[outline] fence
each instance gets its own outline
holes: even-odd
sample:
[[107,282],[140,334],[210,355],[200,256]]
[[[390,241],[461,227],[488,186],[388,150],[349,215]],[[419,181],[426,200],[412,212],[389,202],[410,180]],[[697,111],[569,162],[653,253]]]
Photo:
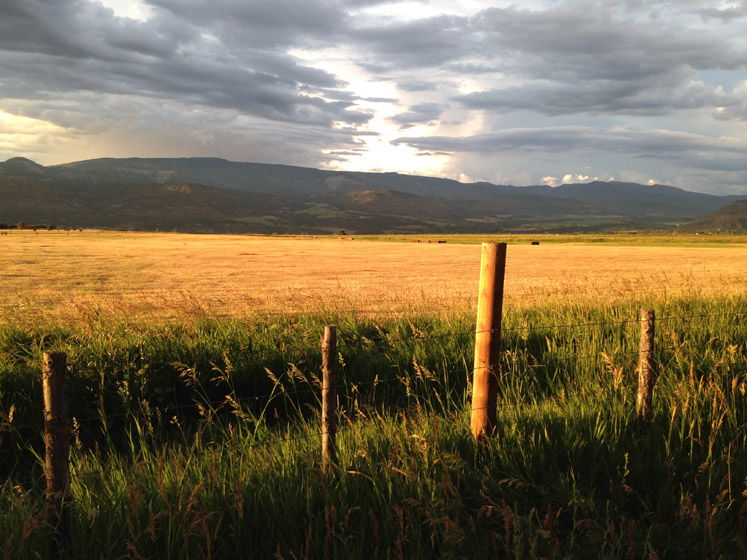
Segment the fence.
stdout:
[[[473,374],[471,417],[472,434],[477,441],[497,435],[496,424],[497,391],[500,367],[501,349],[503,281],[506,249],[505,244],[484,244],[477,321],[475,329],[469,333],[475,336],[475,356]],[[69,459],[71,426],[66,393],[66,355],[59,352],[48,352],[43,356],[43,381],[46,454],[46,496],[48,508],[59,531],[59,541],[63,544],[71,506],[70,493],[71,477]],[[321,344],[323,378],[321,382],[321,428],[314,436],[321,436],[322,468],[327,472],[336,461],[336,436],[338,429],[336,401],[337,326],[327,325]],[[655,317],[652,309],[642,309],[640,318],[623,321],[632,324],[639,323],[641,332],[638,354],[638,386],[636,402],[636,413],[641,430],[646,430],[651,420],[654,382],[654,349]],[[591,328],[600,324],[581,323],[575,324],[545,326],[553,328]],[[378,383],[401,382],[399,378],[378,380]],[[258,395],[256,399],[269,398],[273,395]],[[585,356],[574,356],[579,360]]]

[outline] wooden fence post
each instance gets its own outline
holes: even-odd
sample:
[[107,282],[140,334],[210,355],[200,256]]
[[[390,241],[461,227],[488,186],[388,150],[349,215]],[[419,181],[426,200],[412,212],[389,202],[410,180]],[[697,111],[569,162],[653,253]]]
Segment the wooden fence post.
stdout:
[[655,314],[653,309],[642,308],[640,314],[641,330],[639,350],[638,382],[637,397],[637,416],[639,424],[644,429],[649,426],[652,416],[652,399],[654,380],[653,364],[655,323]]
[[497,385],[500,360],[501,327],[506,254],[506,243],[495,243],[483,242],[482,248],[475,346],[471,430],[474,437],[479,440],[486,436],[494,435],[496,427]]
[[326,325],[322,345],[322,370],[323,374],[322,391],[322,465],[324,472],[328,472],[331,465],[336,462],[336,429],[337,425],[336,404],[336,381],[335,377],[337,356],[336,343],[336,325]]
[[57,529],[58,535],[62,542],[55,539],[53,546],[53,556],[57,555],[60,545],[66,541],[71,511],[69,454],[70,444],[70,435],[67,393],[66,356],[65,352],[45,352],[43,356],[43,382],[46,470],[46,503]]

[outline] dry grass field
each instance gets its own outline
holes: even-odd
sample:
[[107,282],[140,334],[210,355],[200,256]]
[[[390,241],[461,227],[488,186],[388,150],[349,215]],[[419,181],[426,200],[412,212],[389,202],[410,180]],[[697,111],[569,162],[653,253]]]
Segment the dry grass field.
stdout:
[[[475,306],[480,256],[480,245],[398,243],[340,238],[282,238],[118,232],[13,231],[0,237],[0,321],[16,323],[58,321],[86,321],[97,318],[164,319],[207,315],[243,317],[258,313],[287,313],[341,309],[373,314],[416,310],[445,311]],[[747,244],[704,244],[700,246],[619,246],[608,243],[581,243],[529,245],[528,241],[508,245],[505,306],[516,308],[535,305],[627,299],[643,304],[681,295],[744,294],[747,275]]]

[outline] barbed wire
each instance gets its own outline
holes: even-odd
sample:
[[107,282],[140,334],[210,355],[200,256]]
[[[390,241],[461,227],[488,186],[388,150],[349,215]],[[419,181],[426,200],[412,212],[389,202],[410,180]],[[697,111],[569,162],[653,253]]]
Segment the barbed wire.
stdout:
[[[311,393],[322,388],[313,386],[310,380],[305,381],[310,386],[298,388],[291,377],[290,383],[294,386],[292,390],[284,389],[282,382],[277,382],[282,391],[278,393],[273,392],[259,395],[252,395],[234,399],[239,403],[255,402],[274,398],[281,395],[290,396]],[[620,325],[639,323],[646,319],[631,319],[618,321],[571,324],[563,324],[523,327],[519,329],[544,329]],[[655,320],[660,322],[708,317],[713,318],[740,317],[747,316],[746,312],[740,313],[706,314],[669,316]],[[170,412],[197,408],[201,406],[214,407],[224,406],[227,402],[224,398],[219,401],[207,401],[199,403],[194,402],[181,405],[167,405],[162,408]],[[437,334],[430,333],[426,336],[417,337],[411,340],[420,341],[426,341],[432,336],[436,338],[461,336],[482,333],[496,333],[499,329],[487,329],[478,331],[470,330],[455,334],[451,333]],[[565,356],[552,355],[550,359],[564,361],[595,360],[602,356],[603,350],[598,353],[586,355],[573,354]],[[352,386],[378,385],[393,382],[403,383],[405,379],[399,375],[395,378],[367,381],[350,382]],[[337,350],[346,349],[359,349],[361,345],[348,342],[343,339],[343,343],[338,345]],[[103,416],[110,419],[132,416],[132,411],[120,413],[104,413]],[[157,367],[180,365],[176,360],[167,362],[148,362]],[[80,422],[102,419],[102,414],[75,418]],[[640,354],[639,350],[632,350],[621,354],[619,351],[613,352],[616,356],[635,356]],[[12,425],[19,429],[42,429],[42,425]],[[309,351],[307,347],[288,350],[303,353]],[[503,349],[502,354],[523,348],[517,346],[511,349]],[[546,364],[537,362],[527,364],[532,367],[538,367]],[[553,354],[553,350],[549,348],[544,354]],[[337,390],[348,388],[347,386],[339,385]],[[678,350],[673,343],[671,350]],[[321,353],[321,349],[312,351],[316,353]]]
[[[288,390],[280,380],[275,387],[281,387],[277,392],[273,389],[270,393],[238,397],[228,394],[219,400],[195,401],[189,403],[159,405],[144,399],[140,404],[146,408],[152,406],[162,414],[169,414],[185,410],[197,410],[202,407],[216,411],[223,407],[230,407],[231,400],[237,404],[247,404],[270,400],[276,398],[312,394],[321,391],[321,387],[312,380],[306,379],[302,381],[308,385],[300,388],[295,384],[299,381],[292,377],[288,380],[293,388]],[[543,363],[529,354],[523,361],[531,368],[547,367],[554,362],[561,361],[573,362],[603,359],[603,353],[615,358],[639,356],[640,350],[606,352],[601,350],[597,353],[585,355],[571,354],[566,356],[558,355],[551,349],[547,349],[542,357],[549,358]],[[416,373],[414,376],[399,375],[392,378],[377,378],[367,381],[349,381],[343,384],[338,384],[335,389],[339,393],[348,394],[359,387],[384,385],[392,383],[404,384],[413,379],[423,378]],[[98,420],[104,421],[137,416],[132,410],[124,412],[104,413],[85,416],[76,416],[75,420],[80,423]],[[45,425],[41,422],[37,424],[7,424],[15,429],[41,430]],[[453,375],[462,375],[470,372],[462,370],[442,373],[443,378]],[[679,348],[673,342],[663,347],[668,350],[675,351]],[[157,362],[156,366],[173,366],[179,362]],[[502,356],[523,348],[502,349]],[[730,317],[732,314],[708,314],[707,317]],[[641,320],[627,320],[610,324],[637,323]],[[699,316],[676,316],[677,319],[688,319]],[[496,332],[494,329],[477,332]],[[358,349],[359,345],[348,347]],[[416,369],[424,366],[416,364]],[[464,334],[471,334],[476,331],[470,331]],[[656,346],[661,349],[661,343]],[[534,363],[531,362],[530,357],[534,359]],[[747,313],[739,314],[744,317]],[[666,319],[657,319],[658,322]]]
[[[222,408],[235,413],[237,406],[253,402],[264,402],[267,407],[273,399],[282,397],[287,405],[288,398],[305,394],[318,394],[322,388],[307,379],[305,387],[297,387],[291,378],[292,389],[286,389],[281,382],[277,382],[278,392],[273,389],[270,393],[240,397],[228,394],[219,400],[160,406],[143,401],[140,412],[131,410],[120,413],[104,413],[74,418],[79,424],[99,420],[103,423],[120,418],[151,420],[156,415],[167,416],[181,411],[201,409],[216,413]],[[413,381],[440,381],[455,375],[469,374],[469,370],[449,371],[440,373],[440,379],[430,379],[418,370],[419,366],[415,363],[416,375],[401,375],[364,381],[349,381],[337,385],[336,391],[352,398],[361,387],[386,385],[395,383],[407,385]],[[562,329],[619,326],[640,323],[646,319],[630,319],[617,321],[607,321],[567,324],[530,325],[501,329],[507,331]],[[546,361],[531,363],[531,354],[520,359],[529,367],[552,367],[556,361],[579,361],[604,359],[603,351],[587,355],[574,354],[563,356],[556,355],[551,347],[543,355]],[[657,323],[707,318],[731,318],[747,316],[747,312],[718,313],[671,315],[655,319]],[[448,333],[430,333],[415,337],[414,341],[426,341],[432,338],[455,337],[497,331],[497,329],[476,330],[472,329]],[[323,437],[324,432],[312,432],[307,434],[280,438],[272,437],[268,440],[250,446],[270,445],[295,440]],[[7,423],[2,426],[2,430],[43,430],[44,422],[32,424],[20,424]],[[616,359],[637,356],[641,353],[637,350],[623,351],[616,350],[608,353]],[[21,462],[19,452],[7,449],[0,449],[0,454],[16,456],[16,465],[9,470],[12,474]],[[677,351],[676,344],[663,346],[668,351]],[[508,360],[511,349],[503,351],[503,357]],[[360,344],[353,345],[347,341],[347,348],[360,348]],[[173,365],[178,362],[160,362],[159,365]],[[480,410],[485,407],[467,409],[461,412]],[[338,430],[343,432],[353,428],[349,426]],[[145,412],[152,405],[153,411]]]
[[[144,398],[139,404],[147,408],[152,406],[163,414],[202,408],[216,409],[229,406],[232,401],[237,404],[244,404],[269,400],[276,398],[318,393],[322,390],[319,379],[301,379],[290,377],[285,384],[280,380],[274,382],[279,389],[267,393],[238,397],[229,393],[218,400],[198,401],[182,404],[167,404],[159,406]],[[556,361],[578,362],[603,359],[603,353],[617,358],[639,356],[641,350],[620,351],[619,349],[606,352],[602,350],[593,354],[582,355],[571,353],[567,355],[560,355],[553,349],[545,349],[543,357],[547,359],[543,363],[529,353],[521,359],[531,368],[546,367]],[[389,378],[376,376],[374,380],[362,381],[349,380],[338,384],[335,388],[337,393],[347,394],[359,387],[384,385],[392,383],[404,384],[411,380],[424,378],[416,371],[425,366],[415,363],[416,373],[408,377],[404,374]],[[76,421],[82,423],[97,420],[105,420],[137,416],[131,410],[124,412],[103,413],[85,416],[75,416]],[[43,429],[44,423],[34,424],[8,424],[8,426],[17,429]],[[447,371],[440,374],[442,378],[469,373],[471,370]],[[511,353],[523,348],[518,347],[501,350],[502,359],[510,358]],[[157,362],[157,366],[170,366],[179,365],[179,362]],[[664,347],[670,350],[676,350],[675,344],[671,343]],[[305,383],[305,386],[298,387],[296,383]],[[286,384],[290,384],[293,388],[286,388]]]

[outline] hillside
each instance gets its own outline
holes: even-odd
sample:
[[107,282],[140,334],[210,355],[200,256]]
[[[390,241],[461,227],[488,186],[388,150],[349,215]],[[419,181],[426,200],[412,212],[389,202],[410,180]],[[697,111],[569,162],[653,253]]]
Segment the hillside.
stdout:
[[667,227],[689,221],[703,213],[716,211],[739,198],[695,193],[664,185],[647,186],[620,182],[518,187],[485,183],[462,183],[448,179],[386,173],[339,172],[280,165],[232,162],[216,158],[105,158],[45,167],[25,158],[14,158],[0,164],[0,222],[13,224],[21,221],[59,226],[209,232],[304,233],[333,233],[344,230],[350,233],[437,233],[519,231],[553,231],[557,232]]
[[685,228],[689,231],[724,232],[725,233],[743,233],[747,232],[747,200],[738,200],[729,205],[692,222]]

